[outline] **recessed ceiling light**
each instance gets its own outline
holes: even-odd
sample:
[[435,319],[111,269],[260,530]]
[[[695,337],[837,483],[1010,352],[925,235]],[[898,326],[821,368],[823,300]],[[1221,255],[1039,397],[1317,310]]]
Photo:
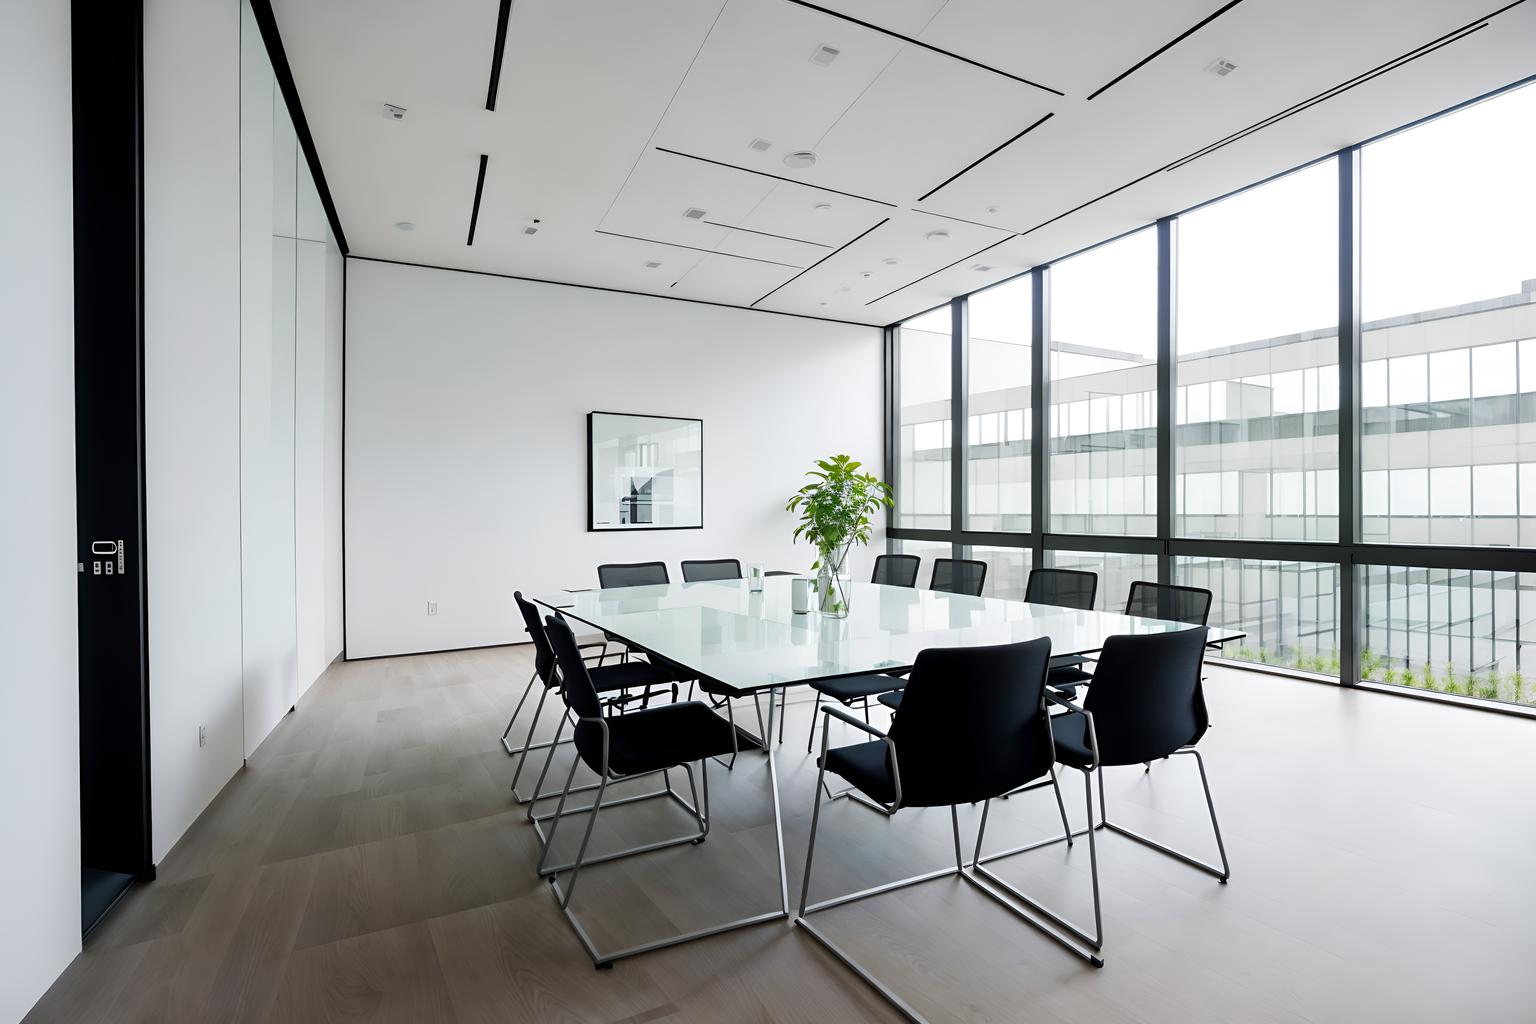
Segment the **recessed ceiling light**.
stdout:
[[824,67],[829,66],[839,56],[841,51],[837,48],[822,44],[816,47],[809,58],[811,63]]
[[537,227],[531,226],[524,226],[522,233],[529,236],[537,234],[539,230]]
[[867,279],[873,276],[871,271],[862,271],[860,277]]
[[707,215],[707,211],[697,208],[690,207],[684,212],[683,216],[688,219],[701,220]]
[[949,240],[951,236],[949,231],[940,229],[928,232],[924,237],[931,242],[940,242]]
[[818,203],[813,206],[814,212],[823,213],[830,211],[832,208],[832,204],[823,202],[822,203]]
[[409,232],[414,230],[416,225],[413,222],[405,221],[396,222],[394,226],[401,231]]
[[759,152],[765,152],[770,149],[773,145],[771,141],[759,137],[754,139],[749,145],[749,149]]
[[991,215],[997,215],[1000,211],[1000,207],[995,205],[990,205],[985,208],[985,212]]
[[662,266],[662,262],[657,260],[646,260],[643,265],[646,268],[651,269],[655,269]]
[[971,269],[978,272],[990,272],[994,267],[982,264],[975,264]]
[[890,258],[886,258],[882,260],[883,265],[894,266],[899,264],[899,259],[894,257]]
[[382,110],[382,115],[385,119],[395,121],[403,121],[407,109],[393,104],[385,103]]
[[825,301],[820,301],[819,305],[824,307],[828,305],[829,304]]
[[1205,71],[1212,73],[1220,77],[1224,77],[1228,75],[1233,71],[1237,69],[1237,65],[1229,60],[1218,57],[1205,66]]
[[783,159],[785,166],[795,169],[806,169],[814,166],[817,161],[816,153],[809,151],[795,151],[786,155]]

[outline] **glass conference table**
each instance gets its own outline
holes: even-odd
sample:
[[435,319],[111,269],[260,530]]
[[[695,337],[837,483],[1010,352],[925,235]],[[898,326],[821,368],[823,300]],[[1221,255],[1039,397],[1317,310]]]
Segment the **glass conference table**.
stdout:
[[[830,678],[911,669],[919,652],[932,647],[983,646],[1051,637],[1053,656],[1090,655],[1101,649],[1107,637],[1119,634],[1156,634],[1191,628],[1187,623],[867,583],[852,583],[850,615],[842,620],[791,611],[791,576],[765,577],[762,591],[752,592],[746,580],[726,580],[563,592],[534,598],[539,605],[611,635],[633,648],[652,652],[748,698]],[[778,783],[772,745],[776,699],[769,698],[766,728],[757,740],[767,756],[777,852],[780,908],[662,942],[651,943],[602,956],[603,962],[789,915]],[[1243,638],[1240,630],[1210,629],[1212,645]],[[577,928],[595,961],[600,956]]]

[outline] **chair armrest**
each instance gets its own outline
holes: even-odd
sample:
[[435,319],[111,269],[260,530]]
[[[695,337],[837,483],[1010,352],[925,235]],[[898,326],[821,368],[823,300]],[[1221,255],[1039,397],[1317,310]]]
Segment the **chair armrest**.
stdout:
[[[838,707],[832,706],[822,706],[822,713],[838,719],[883,741],[886,745],[891,766],[894,792],[894,799],[890,809],[893,811],[902,805],[902,789],[896,744],[887,734]],[[829,743],[829,731],[824,726],[822,741],[822,762],[824,765]]]
[[1045,702],[1057,705],[1078,713],[1087,714],[1081,706],[1070,701],[1052,692],[1047,688],[1044,695]]
[[888,734],[876,728],[837,706],[823,705],[821,709],[822,713],[836,718],[877,738],[889,741]]

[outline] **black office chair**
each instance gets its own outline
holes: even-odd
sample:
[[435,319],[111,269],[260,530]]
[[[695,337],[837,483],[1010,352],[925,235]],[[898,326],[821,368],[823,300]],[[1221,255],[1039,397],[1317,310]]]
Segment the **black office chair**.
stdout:
[[1091,571],[1050,568],[1036,568],[1031,570],[1027,580],[1024,600],[1029,603],[1045,604],[1081,610],[1093,610],[1098,580],[1097,574]]
[[919,570],[920,556],[905,554],[883,554],[876,557],[871,582],[875,584],[915,588]]
[[[1070,839],[1070,829],[1052,768],[1054,754],[1043,695],[1051,641],[1044,638],[1001,646],[923,650],[918,656],[906,690],[906,699],[885,733],[832,706],[822,711],[872,736],[868,741],[830,750],[824,732],[797,923],[907,1015],[913,1016],[894,994],[858,965],[857,961],[807,920],[817,912],[941,877],[959,876],[1018,916],[1030,919],[978,876],[979,860],[991,800],[1025,786],[1054,788],[1064,832],[1056,841]],[[859,892],[808,904],[825,779],[829,771],[892,814],[908,807],[950,807],[955,865]],[[961,843],[957,805],[984,803],[975,849],[967,866]]]
[[[1145,581],[1136,581],[1131,584],[1124,613],[1128,615],[1168,620],[1201,626],[1207,625],[1212,599],[1212,591],[1206,589]],[[1082,667],[1086,660],[1076,665],[1054,668],[1048,682],[1056,692],[1070,699],[1075,696],[1077,686],[1091,681],[1092,675]]]
[[[1225,884],[1231,875],[1203,761],[1195,746],[1210,724],[1200,680],[1208,629],[1201,626],[1160,634],[1110,636],[1103,646],[1092,685],[1080,707],[1047,691],[1046,700],[1070,711],[1050,718],[1057,762],[1083,772],[1088,810],[1090,850],[1094,851],[1094,832],[1106,828],[1210,874]],[[1102,767],[1138,765],[1177,753],[1195,756],[1221,862],[1219,868],[1167,847],[1106,819]],[[990,874],[990,878],[1098,952],[1104,943],[1095,852],[1092,858],[1095,930],[1092,935],[1033,901]],[[1091,778],[1098,774],[1099,820],[1094,822]],[[985,863],[1023,851],[1015,849],[980,859]]]
[[733,580],[742,578],[740,561],[731,557],[726,559],[700,560],[682,560],[680,565],[684,582],[693,582],[717,580]]
[[638,563],[612,563],[599,565],[597,569],[600,588],[605,589],[651,585],[666,584],[670,582],[668,571],[664,562],[654,561]]
[[[509,754],[516,753],[520,757],[511,782],[511,790],[519,803],[530,803],[538,799],[538,788],[532,796],[524,797],[517,792],[517,784],[530,751],[548,748],[552,759],[554,741],[533,742],[533,736],[550,692],[559,688],[560,678],[556,658],[536,608],[518,591],[513,596],[534,647],[535,671],[503,734],[503,743]],[[675,699],[677,691],[676,681],[666,668],[640,661],[595,666],[589,670],[590,677],[605,706],[622,708],[634,699],[642,699],[629,691],[636,690],[647,699],[654,689],[670,690]],[[536,679],[544,685],[519,751],[508,743],[508,737]],[[593,645],[576,644],[579,650]]]
[[[622,957],[675,944],[761,919],[760,915],[708,930],[611,952],[599,952],[569,907],[582,867],[678,845],[704,842],[710,830],[707,759],[735,753],[746,740],[732,725],[699,702],[676,703],[615,716],[605,716],[600,695],[576,647],[570,629],[561,618],[549,616],[545,626],[560,668],[562,698],[575,721],[573,738],[576,752],[554,812],[533,818],[542,848],[536,872],[549,880],[558,904],[596,966],[605,966]],[[664,788],[653,793],[613,801],[613,805],[654,797],[669,797],[687,810],[697,823],[697,832],[590,857],[586,854],[609,783],[659,774],[663,776]],[[587,812],[585,829],[573,861],[557,865],[548,863],[561,819]],[[590,807],[566,809],[578,763],[598,775],[596,797]],[[681,767],[688,776],[692,801],[686,800],[671,789],[669,771]],[[693,762],[699,762],[699,785],[695,785]],[[559,874],[568,871],[569,877],[562,892]],[[549,835],[544,837],[540,823],[550,821]]]
[[937,558],[934,563],[929,590],[980,597],[982,593],[987,570],[987,563],[979,560]]

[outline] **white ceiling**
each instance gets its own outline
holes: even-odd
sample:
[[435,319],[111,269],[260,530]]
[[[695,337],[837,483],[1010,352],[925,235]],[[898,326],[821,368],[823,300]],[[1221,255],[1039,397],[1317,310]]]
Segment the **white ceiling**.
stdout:
[[[621,289],[881,325],[1535,73],[1536,0],[1496,12],[1500,0],[1244,0],[1190,33],[1225,4],[1215,0],[818,0],[845,19],[792,0],[513,0],[495,112],[485,109],[499,4],[494,0],[274,0],[278,24],[329,187],[353,255]],[[1427,52],[1190,161],[1183,158],[1422,49]],[[473,246],[466,244],[480,154],[490,156]],[[811,170],[786,168],[784,154],[808,148],[820,158]],[[1088,96],[1165,45],[1164,51],[1089,101]],[[1226,78],[1203,70],[1218,56],[1239,66]],[[825,68],[809,59],[824,44],[842,52]],[[385,102],[408,108],[402,123],[381,116]],[[1446,34],[1487,22],[1485,27],[1431,49]]]

